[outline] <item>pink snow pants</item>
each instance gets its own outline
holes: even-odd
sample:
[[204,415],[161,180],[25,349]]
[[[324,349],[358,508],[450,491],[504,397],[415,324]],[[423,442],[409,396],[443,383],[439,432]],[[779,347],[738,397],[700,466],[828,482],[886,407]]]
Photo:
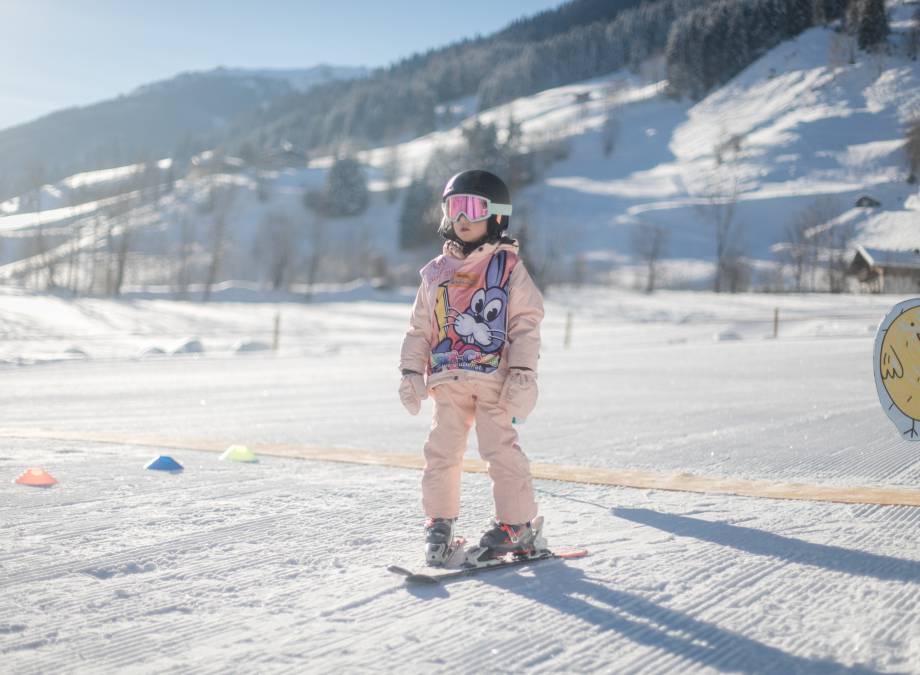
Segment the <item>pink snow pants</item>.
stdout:
[[492,482],[496,518],[502,522],[518,524],[533,520],[537,512],[528,460],[517,443],[518,438],[509,414],[499,403],[502,381],[474,380],[461,380],[438,383],[431,391],[435,406],[431,430],[424,448],[426,462],[422,479],[422,504],[427,517],[456,518],[459,514],[462,464],[470,429],[475,421],[480,456],[488,462],[488,470]]

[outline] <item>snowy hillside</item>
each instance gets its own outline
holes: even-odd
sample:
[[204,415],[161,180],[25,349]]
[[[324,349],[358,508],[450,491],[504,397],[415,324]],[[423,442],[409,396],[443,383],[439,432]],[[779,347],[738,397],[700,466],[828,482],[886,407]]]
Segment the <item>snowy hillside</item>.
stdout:
[[[768,52],[736,78],[698,103],[670,100],[663,95],[663,83],[623,73],[543,92],[481,113],[477,119],[503,128],[511,117],[521,125],[523,146],[559,145],[565,158],[548,167],[538,181],[515,196],[517,221],[531,224],[530,254],[552,265],[551,277],[572,280],[583,266],[593,278],[631,285],[636,277],[634,234],[637,224],[658,226],[668,233],[664,282],[675,287],[707,285],[716,252],[710,211],[715,203],[734,202],[735,248],[754,270],[754,285],[775,287],[776,244],[789,240],[789,228],[801,213],[821,200],[827,226],[854,227],[852,245],[902,249],[917,247],[920,203],[917,187],[905,183],[904,126],[920,104],[920,64],[903,57],[903,41],[913,6],[893,3],[889,55],[873,55],[854,50],[854,63],[847,62],[852,39],[830,28],[814,28]],[[154,201],[101,200],[66,208],[68,186],[82,179],[73,177],[44,189],[42,213],[23,212],[23,198],[0,204],[0,236],[10,240],[0,249],[1,275],[8,279],[34,279],[35,262],[23,265],[39,223],[57,237],[52,259],[61,260],[75,248],[66,239],[80,238],[77,249],[100,251],[104,242],[86,234],[94,221],[122,202],[126,211],[119,226],[140,232],[133,245],[150,261],[165,253],[174,257],[183,237],[183,223],[190,223],[204,252],[215,215],[201,211],[217,186],[229,186],[234,194],[225,216],[234,235],[220,278],[266,280],[265,264],[252,260],[268,219],[287,219],[297,232],[297,258],[302,268],[316,248],[318,222],[302,207],[303,190],[321,188],[333,158],[316,158],[305,168],[258,170],[237,166],[230,175],[217,168],[176,181],[174,191]],[[383,256],[397,279],[409,282],[422,259],[438,247],[435,235],[419,255],[402,253],[396,245],[401,196],[385,197],[424,171],[434,156],[463,142],[460,127],[474,119],[475,101],[463,100],[449,105],[461,124],[392,146],[357,153],[368,173],[371,203],[365,215],[331,221],[324,226],[321,279],[340,282],[368,276],[368,261]],[[152,264],[127,271],[133,284],[171,284],[176,271]],[[609,158],[602,151],[605,123],[611,115],[616,121],[616,143]],[[854,205],[864,195],[881,203],[873,209]],[[127,169],[110,172],[113,181]]]
[[141,87],[127,94],[85,106],[60,110],[32,121],[0,130],[0,199],[8,199],[18,190],[34,190],[35,181],[59,181],[71,169],[103,169],[150,159],[169,157],[184,162],[193,154],[207,147],[229,125],[242,116],[255,113],[271,102],[319,84],[363,76],[364,68],[322,66],[308,69],[274,70],[217,69],[212,71],[183,73],[175,77]]
[[[831,30],[815,28],[771,51],[728,84],[693,106],[653,98],[618,110],[620,140],[610,161],[601,156],[598,134],[587,133],[575,139],[575,150],[569,160],[553,167],[544,184],[529,188],[522,199],[537,204],[533,217],[543,232],[571,232],[572,248],[595,256],[606,253],[615,260],[630,252],[631,227],[639,223],[659,224],[670,233],[669,256],[711,261],[714,257],[712,226],[700,212],[712,195],[722,196],[737,192],[736,220],[743,225],[742,252],[757,260],[773,260],[771,246],[788,238],[786,231],[796,216],[820,197],[832,198],[839,221],[857,225],[856,243],[889,248],[914,248],[919,242],[920,218],[917,187],[906,184],[906,164],[903,152],[905,123],[920,103],[920,65],[898,56],[877,57],[859,53],[855,64],[834,63],[842,37]],[[868,194],[882,203],[879,209],[854,208],[857,198]],[[716,149],[735,140],[738,149],[725,151],[721,165],[716,162]],[[909,16],[910,5],[895,7],[895,17]]]

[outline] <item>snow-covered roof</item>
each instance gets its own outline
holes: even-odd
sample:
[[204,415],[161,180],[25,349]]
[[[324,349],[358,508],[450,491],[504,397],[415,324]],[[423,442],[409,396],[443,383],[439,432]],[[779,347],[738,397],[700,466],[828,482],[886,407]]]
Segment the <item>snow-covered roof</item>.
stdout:
[[870,266],[874,266],[890,268],[911,269],[916,269],[920,270],[920,248],[916,249],[900,250],[889,250],[857,246],[857,254],[862,256]]

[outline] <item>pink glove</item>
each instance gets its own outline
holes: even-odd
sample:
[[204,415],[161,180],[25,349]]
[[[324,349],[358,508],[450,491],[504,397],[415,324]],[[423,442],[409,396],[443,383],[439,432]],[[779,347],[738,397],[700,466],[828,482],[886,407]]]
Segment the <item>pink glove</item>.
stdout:
[[511,416],[521,422],[531,413],[536,404],[538,396],[538,389],[536,375],[532,370],[511,369],[508,374],[503,385],[499,402],[504,406]]
[[401,402],[408,412],[413,415],[417,415],[420,410],[421,400],[428,398],[427,390],[423,376],[420,373],[408,372],[403,375],[399,388],[399,394]]

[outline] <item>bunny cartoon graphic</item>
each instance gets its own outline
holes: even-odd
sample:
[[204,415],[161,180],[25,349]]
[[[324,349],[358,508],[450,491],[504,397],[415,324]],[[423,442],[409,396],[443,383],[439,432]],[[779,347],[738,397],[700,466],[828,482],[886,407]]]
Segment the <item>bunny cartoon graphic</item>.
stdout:
[[[460,275],[446,280],[436,286],[436,309],[432,316],[438,336],[447,335],[432,347],[430,373],[435,374],[445,370],[461,369],[482,372],[494,372],[499,366],[502,349],[506,343],[508,295],[507,288],[511,272],[518,261],[517,254],[508,250],[500,250],[487,257],[479,257]],[[485,266],[484,283],[470,293],[469,279],[483,279],[481,268]],[[457,310],[458,306],[465,306],[464,311]]]
[[[511,207],[506,188],[498,193],[484,189],[500,179],[486,172],[474,171],[458,174],[448,183],[442,203],[446,214],[440,231],[446,240],[442,254],[420,269],[421,282],[401,350],[400,367],[403,374],[399,397],[409,412],[417,415],[422,398],[434,398],[434,419],[424,448],[425,464],[422,480],[422,506],[425,512],[428,563],[442,565],[453,540],[453,528],[460,510],[460,476],[469,433],[475,423],[480,455],[488,462],[496,518],[479,543],[498,554],[526,549],[534,541],[530,527],[537,514],[528,459],[521,449],[512,419],[523,420],[536,405],[540,326],[544,313],[542,297],[519,256],[518,243],[505,234]],[[468,219],[489,214],[476,222]]]

